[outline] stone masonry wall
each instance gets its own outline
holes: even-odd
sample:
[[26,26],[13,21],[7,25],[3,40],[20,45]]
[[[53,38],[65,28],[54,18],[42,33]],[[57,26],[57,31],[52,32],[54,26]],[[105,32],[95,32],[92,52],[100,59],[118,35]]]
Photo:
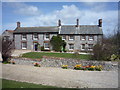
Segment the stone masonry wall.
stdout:
[[40,63],[41,67],[59,67],[59,68],[63,65],[68,65],[68,68],[73,69],[75,65],[80,64],[84,65],[82,66],[91,65],[102,65],[104,69],[102,70],[109,70],[107,71],[112,70],[118,70],[118,62],[106,61],[89,61],[83,60],[69,59],[63,58],[49,57],[43,56],[43,58],[41,59],[34,59],[20,58],[13,58],[12,60],[16,62],[16,64],[29,65],[34,65],[32,64],[36,62]]

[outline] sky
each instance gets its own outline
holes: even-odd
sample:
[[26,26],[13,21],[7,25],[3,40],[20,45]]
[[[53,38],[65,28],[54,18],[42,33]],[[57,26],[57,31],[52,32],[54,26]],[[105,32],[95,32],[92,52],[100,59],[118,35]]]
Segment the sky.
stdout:
[[2,5],[0,4],[2,7],[2,30],[0,33],[7,29],[8,30],[13,30],[15,29],[17,25],[16,24],[17,21],[21,22],[21,27],[25,27],[44,26],[56,26],[58,21],[58,19],[60,19],[62,23],[62,25],[76,25],[76,20],[78,17],[81,26],[82,25],[97,25],[98,23],[98,19],[102,19],[103,21],[103,33],[107,36],[114,33],[114,29],[118,28],[117,27],[118,21],[118,2],[2,2]]

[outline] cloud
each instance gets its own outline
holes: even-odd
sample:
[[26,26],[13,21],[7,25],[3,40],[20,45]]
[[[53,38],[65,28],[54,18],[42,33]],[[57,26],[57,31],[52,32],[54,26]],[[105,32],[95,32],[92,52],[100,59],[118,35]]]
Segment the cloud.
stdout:
[[40,12],[37,7],[33,6],[24,6],[26,7],[19,8],[19,9],[15,11],[15,13],[23,15],[39,15],[40,13]]
[[38,8],[38,7],[31,5],[29,5],[25,3],[21,2],[22,3],[18,2],[13,2],[15,3],[6,3],[6,5],[11,7],[15,9],[14,10],[13,12],[16,14],[28,16],[32,16],[41,14],[41,12]]
[[[63,25],[66,24],[71,24],[75,25],[76,24],[76,20],[77,18],[80,19],[80,25],[97,25],[98,23],[98,19],[102,18],[103,20],[103,30],[106,35],[108,34],[108,30],[107,32],[108,29],[111,34],[117,24],[118,16],[117,12],[119,11],[115,10],[112,10],[104,11],[105,5],[99,6],[101,5],[95,5],[95,7],[91,9],[81,10],[76,6],[74,5],[63,5],[61,10],[57,10],[50,12],[46,14],[44,14],[37,8],[39,7],[33,6],[28,5],[30,6],[28,6],[24,4],[22,4],[21,7],[18,8],[18,13],[26,15],[32,15],[26,18],[21,18],[20,23],[21,21],[21,25],[25,27],[38,26],[56,26],[57,24],[58,19],[61,19]],[[11,23],[13,24],[7,24],[8,26],[3,26],[5,27],[9,27],[9,26],[12,27],[16,28],[16,24],[14,23],[15,24]],[[99,11],[100,8],[103,11]],[[33,13],[33,12],[35,13],[36,12],[35,16]]]

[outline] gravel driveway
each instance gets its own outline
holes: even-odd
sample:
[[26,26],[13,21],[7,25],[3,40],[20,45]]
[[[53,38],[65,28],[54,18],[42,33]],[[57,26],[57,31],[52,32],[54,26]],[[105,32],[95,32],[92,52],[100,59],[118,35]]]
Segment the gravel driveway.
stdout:
[[118,88],[118,72],[116,71],[87,71],[83,71],[68,69],[57,68],[47,67],[37,67],[24,65],[20,65],[2,64],[0,62],[0,65],[2,65],[2,72],[3,78],[13,80],[27,82],[35,83],[39,84],[55,86],[59,87],[76,88]]

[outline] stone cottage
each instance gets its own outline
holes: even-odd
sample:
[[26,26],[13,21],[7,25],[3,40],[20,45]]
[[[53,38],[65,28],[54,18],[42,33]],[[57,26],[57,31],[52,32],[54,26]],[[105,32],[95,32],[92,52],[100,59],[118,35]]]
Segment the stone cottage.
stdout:
[[[50,41],[53,35],[54,36],[60,35],[65,42],[67,43],[66,48],[67,51],[83,51],[87,50],[92,51],[93,46],[97,43],[100,42],[101,42],[103,34],[102,27],[102,19],[99,19],[98,21],[98,25],[79,25],[79,19],[77,19],[75,25],[61,25],[61,20],[58,20],[58,26],[47,26],[41,27],[43,26],[37,27],[22,27],[20,26],[20,22],[17,22],[17,27],[14,31],[13,36],[15,44],[15,48],[19,50],[23,49],[28,50],[40,50],[37,48],[44,46],[44,49],[47,50],[52,50],[52,48],[50,44]],[[40,46],[38,47],[38,44]]]

